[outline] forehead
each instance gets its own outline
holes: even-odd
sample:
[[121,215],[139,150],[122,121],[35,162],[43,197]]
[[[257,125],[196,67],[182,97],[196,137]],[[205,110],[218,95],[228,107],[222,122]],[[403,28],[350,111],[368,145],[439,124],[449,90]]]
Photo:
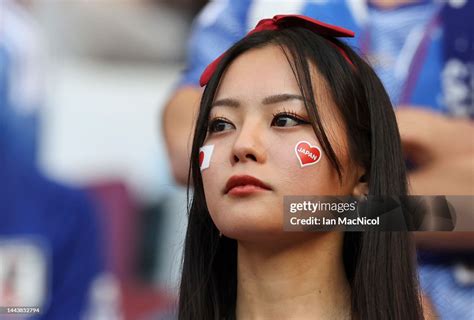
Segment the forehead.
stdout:
[[[229,97],[241,99],[260,99],[266,96],[282,93],[295,94],[301,94],[295,74],[285,53],[281,47],[274,45],[269,45],[262,48],[256,48],[245,52],[239,56],[229,65],[222,78],[218,89],[215,96],[215,100]],[[318,93],[319,97],[326,96],[327,92],[325,82],[315,66],[310,63],[310,71],[313,87]],[[288,58],[292,56],[287,52]],[[317,96],[315,100],[319,100]]]
[[300,92],[294,75],[287,59],[281,48],[272,45],[250,50],[237,57],[228,67],[223,76],[216,95],[216,99],[222,96],[247,97],[255,97],[266,96],[277,92],[298,93]]

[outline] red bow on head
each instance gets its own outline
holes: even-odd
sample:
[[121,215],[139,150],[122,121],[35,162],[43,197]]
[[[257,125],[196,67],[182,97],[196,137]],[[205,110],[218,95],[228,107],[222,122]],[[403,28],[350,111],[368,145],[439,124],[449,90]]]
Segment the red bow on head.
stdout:
[[[294,26],[303,27],[325,37],[354,37],[354,32],[350,30],[340,27],[328,24],[302,15],[277,15],[270,19],[264,19],[259,21],[254,29],[249,32],[246,36],[250,35],[254,33],[266,30],[276,30]],[[224,53],[207,66],[200,78],[200,84],[203,88],[208,83],[225,53]],[[330,42],[328,42],[336,48],[351,65],[354,65],[343,49]]]

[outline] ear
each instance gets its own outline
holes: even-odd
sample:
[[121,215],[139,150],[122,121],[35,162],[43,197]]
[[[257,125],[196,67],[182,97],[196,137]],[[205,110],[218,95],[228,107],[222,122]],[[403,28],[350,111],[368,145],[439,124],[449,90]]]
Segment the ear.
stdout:
[[359,178],[355,185],[354,186],[352,193],[353,196],[364,196],[368,195],[369,190],[368,185],[368,181],[367,176],[365,172],[361,170],[359,174],[358,173]]

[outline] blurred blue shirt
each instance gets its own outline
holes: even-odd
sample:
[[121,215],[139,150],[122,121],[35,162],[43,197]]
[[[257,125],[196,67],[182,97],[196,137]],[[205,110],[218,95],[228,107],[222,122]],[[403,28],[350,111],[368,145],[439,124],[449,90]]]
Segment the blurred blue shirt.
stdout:
[[[96,210],[92,201],[84,191],[63,186],[47,179],[40,174],[36,167],[38,107],[14,105],[17,100],[12,98],[13,79],[19,76],[16,72],[21,69],[17,64],[22,62],[15,55],[16,51],[8,42],[9,36],[3,27],[0,31],[0,306],[9,306],[40,307],[42,314],[32,319],[79,319],[87,309],[90,288],[93,282],[103,271],[101,231]],[[1,18],[6,20],[5,7],[8,2],[3,2],[0,10]]]
[[354,39],[344,40],[367,58],[382,81],[394,105],[409,104],[427,108],[455,116],[473,116],[472,87],[474,57],[473,52],[473,21],[474,2],[468,0],[463,8],[453,8],[445,2],[425,0],[391,10],[382,10],[365,4],[361,1],[258,1],[244,0],[240,1],[219,0],[210,2],[195,20],[187,51],[187,64],[178,86],[198,86],[199,78],[206,66],[247,33],[260,19],[283,13],[307,15],[325,22],[353,30],[357,34]]

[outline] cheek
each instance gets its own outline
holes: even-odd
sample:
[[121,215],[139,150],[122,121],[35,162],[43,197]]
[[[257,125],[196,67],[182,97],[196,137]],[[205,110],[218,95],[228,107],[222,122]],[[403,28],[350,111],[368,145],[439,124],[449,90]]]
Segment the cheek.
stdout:
[[225,176],[229,173],[230,167],[230,163],[228,159],[229,151],[230,153],[229,147],[220,143],[215,143],[212,154],[208,160],[209,160],[207,168],[201,170],[201,174],[203,183],[204,191],[208,208],[211,213],[217,204],[218,205],[221,194],[226,182],[227,176]]
[[279,148],[273,148],[270,157],[277,169],[275,172],[279,177],[280,185],[280,189],[284,195],[317,195],[338,194],[339,190],[339,185],[337,173],[332,166],[328,158],[315,138],[308,136],[303,136],[292,139],[287,139],[278,144]]

